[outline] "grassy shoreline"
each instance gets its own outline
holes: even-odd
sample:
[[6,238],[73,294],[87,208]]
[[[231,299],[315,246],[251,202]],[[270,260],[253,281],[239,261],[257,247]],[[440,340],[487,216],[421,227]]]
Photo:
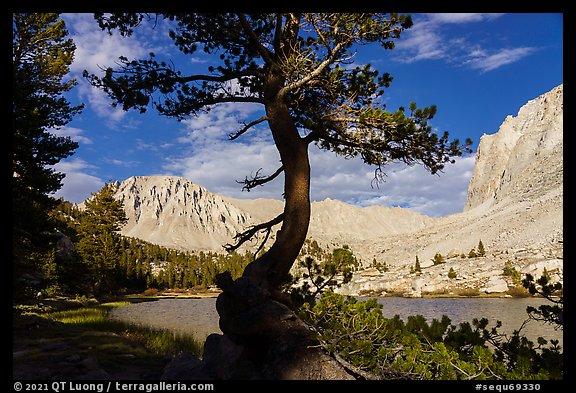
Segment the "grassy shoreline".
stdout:
[[141,300],[122,299],[100,303],[94,300],[61,298],[39,300],[29,304],[15,305],[13,313],[13,377],[20,379],[92,378],[97,379],[107,378],[122,379],[158,379],[164,368],[173,357],[182,352],[191,352],[200,357],[203,350],[203,343],[191,335],[176,333],[167,330],[150,328],[109,318],[109,312],[116,307],[122,307]]

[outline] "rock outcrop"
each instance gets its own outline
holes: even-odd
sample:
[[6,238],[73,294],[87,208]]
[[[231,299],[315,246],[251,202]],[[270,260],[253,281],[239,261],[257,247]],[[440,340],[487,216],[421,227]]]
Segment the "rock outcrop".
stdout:
[[[365,260],[376,260],[389,266],[389,272],[375,274],[371,271],[359,272],[351,283],[341,289],[348,294],[375,293],[397,293],[418,296],[427,293],[454,293],[478,290],[486,292],[504,292],[505,288],[519,285],[509,277],[502,277],[504,265],[508,260],[519,273],[533,273],[536,266],[555,274],[555,280],[562,280],[563,236],[563,84],[522,106],[516,117],[508,116],[496,134],[483,136],[477,151],[475,169],[469,186],[467,203],[463,212],[438,219],[410,235],[398,235],[376,240],[370,239],[353,245],[354,250],[360,250]],[[481,239],[487,251],[486,257],[468,258],[469,251],[477,246]],[[437,252],[447,257],[445,263],[432,266],[429,262]],[[409,272],[417,257],[421,260],[422,272]],[[455,279],[450,279],[447,274],[451,267],[457,274]],[[496,281],[491,277],[501,277]]]
[[539,197],[548,192],[562,186],[563,164],[563,85],[560,85],[549,92],[529,102],[520,109],[516,117],[509,116],[505,119],[497,133],[490,135],[485,134],[481,137],[477,152],[474,170],[469,186],[465,211],[484,204],[491,206],[495,204],[528,199]]

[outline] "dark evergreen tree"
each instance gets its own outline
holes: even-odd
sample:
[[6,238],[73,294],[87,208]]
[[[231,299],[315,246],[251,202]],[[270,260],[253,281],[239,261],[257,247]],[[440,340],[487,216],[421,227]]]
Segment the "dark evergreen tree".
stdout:
[[445,262],[445,258],[444,257],[441,253],[437,252],[432,260],[434,265],[437,265]]
[[[36,274],[41,268],[37,262],[43,260],[52,260],[54,242],[53,233],[54,224],[49,218],[49,213],[57,202],[49,195],[61,188],[64,175],[55,171],[51,166],[72,154],[78,145],[68,137],[57,137],[50,130],[67,125],[83,106],[72,106],[63,95],[77,83],[74,79],[64,80],[74,56],[75,46],[72,39],[66,39],[67,31],[64,23],[56,13],[14,13],[12,17],[13,35],[13,83],[12,184],[14,281],[26,274]],[[14,289],[20,290],[26,286],[16,281]]]
[[78,254],[74,242],[77,237],[77,228],[82,214],[77,207],[71,203],[60,198],[57,205],[50,213],[50,218],[54,224],[56,241],[55,244],[55,252],[49,254],[54,256],[55,270],[55,275],[52,281],[52,287],[62,293],[76,294],[82,292],[82,288],[78,284],[78,278],[83,274],[84,270],[81,258]]
[[552,282],[548,273],[545,268],[539,279],[535,280],[531,274],[527,274],[522,281],[522,285],[533,295],[538,294],[552,303],[541,305],[537,308],[530,306],[527,307],[527,311],[531,319],[542,321],[551,325],[558,329],[563,329],[563,285],[559,282]]
[[421,267],[420,262],[418,256],[416,256],[415,264],[412,272],[417,273],[421,273]]
[[480,239],[477,248],[476,255],[479,257],[483,257],[486,255],[484,246],[481,240]]
[[113,183],[108,183],[98,192],[85,202],[85,211],[78,229],[79,233],[78,251],[89,271],[91,288],[94,295],[100,295],[110,291],[114,286],[120,265],[120,259],[122,252],[121,236],[118,232],[127,221],[122,202],[113,198],[114,188]]

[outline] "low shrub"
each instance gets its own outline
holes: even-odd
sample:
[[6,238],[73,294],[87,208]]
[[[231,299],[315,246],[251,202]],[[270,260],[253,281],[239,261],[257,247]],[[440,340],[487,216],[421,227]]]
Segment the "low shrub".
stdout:
[[338,355],[344,365],[364,378],[380,378],[392,375],[398,379],[502,379],[507,380],[522,379],[562,379],[562,355],[557,341],[551,340],[550,345],[539,338],[538,345],[519,335],[519,331],[514,332],[513,337],[506,341],[497,330],[501,325],[488,329],[489,320],[485,318],[473,320],[472,324],[465,322],[456,327],[447,316],[427,322],[422,315],[410,316],[405,323],[398,315],[390,319],[383,316],[381,304],[375,299],[359,301],[352,297],[346,297],[326,290],[314,305],[304,304],[300,314],[316,332],[321,346],[328,351]]
[[154,296],[158,294],[158,289],[154,288],[147,288],[143,293],[143,295],[148,296]]
[[514,286],[508,288],[507,294],[513,297],[518,298],[523,298],[530,297],[532,296],[528,290],[522,286]]
[[466,297],[480,296],[480,292],[478,288],[462,288],[464,289],[459,289],[455,291],[455,294],[459,296]]

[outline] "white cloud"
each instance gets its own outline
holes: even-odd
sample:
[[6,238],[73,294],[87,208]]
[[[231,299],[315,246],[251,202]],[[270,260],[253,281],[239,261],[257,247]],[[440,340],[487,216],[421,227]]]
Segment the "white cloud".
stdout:
[[500,17],[505,14],[499,13],[433,13],[427,15],[430,20],[439,23],[453,23],[457,24],[462,23],[489,21]]
[[183,176],[215,193],[237,198],[272,198],[277,199],[281,198],[283,186],[283,175],[271,182],[262,187],[258,187],[249,192],[242,192],[242,185],[236,182],[249,178],[262,168],[261,175],[271,175],[280,165],[278,152],[273,144],[259,143],[248,144],[223,141],[214,143],[196,151],[190,156],[171,160],[163,167],[171,173]]
[[249,192],[242,192],[242,185],[236,182],[249,178],[262,168],[261,175],[269,175],[281,166],[279,154],[265,125],[259,125],[252,128],[235,141],[230,141],[228,135],[237,131],[242,127],[241,122],[249,122],[262,116],[261,106],[252,104],[223,104],[215,106],[208,112],[183,121],[185,128],[176,142],[182,145],[183,154],[176,158],[169,158],[163,167],[168,173],[183,176],[213,192],[236,198],[281,198],[283,186],[282,175],[264,187],[258,187]]
[[83,135],[85,131],[81,129],[72,127],[65,126],[59,129],[54,129],[50,132],[57,136],[65,137],[69,136],[72,140],[81,144],[92,144],[93,140]]
[[432,175],[421,165],[408,166],[401,163],[394,163],[383,168],[386,174],[385,182],[376,187],[372,187],[374,175],[374,167],[368,166],[358,159],[348,160],[326,151],[311,151],[311,163],[312,171],[311,192],[313,200],[322,200],[328,197],[361,206],[378,205],[407,207],[419,212],[432,216],[442,216],[462,211],[466,198],[468,184],[472,174],[474,163],[474,157],[456,158],[455,164],[448,164],[440,175]]
[[462,211],[466,200],[468,184],[472,175],[475,160],[474,156],[455,159],[455,164],[448,164],[440,175],[432,175],[421,166],[405,167],[388,174],[387,181],[380,188],[385,193],[381,196],[376,196],[362,200],[359,204],[364,205],[380,204],[382,197],[388,206],[398,206],[407,207],[424,214],[432,216],[444,216]]
[[63,180],[63,187],[54,194],[55,199],[62,197],[66,200],[75,203],[79,203],[90,197],[92,193],[97,191],[105,184],[100,178],[86,173],[95,168],[83,160],[76,158],[75,159],[63,160],[52,167],[58,172],[64,173],[66,176]]
[[91,13],[82,13],[80,14],[63,14],[62,17],[65,21],[71,37],[76,45],[75,57],[74,61],[70,68],[72,72],[80,74],[85,70],[91,73],[99,74],[101,71],[100,67],[114,66],[120,55],[129,59],[141,57],[155,49],[147,43],[147,41],[133,37],[123,37],[114,31],[111,35],[106,32],[101,30]]
[[125,118],[127,113],[120,108],[112,108],[110,99],[103,91],[92,86],[81,76],[85,69],[91,74],[100,75],[104,73],[102,69],[110,66],[114,67],[120,56],[124,56],[130,59],[145,57],[148,53],[156,51],[160,48],[152,44],[149,40],[142,37],[152,37],[152,35],[135,34],[131,37],[123,37],[115,31],[111,35],[99,28],[91,13],[81,13],[79,14],[63,14],[62,17],[76,46],[74,60],[70,67],[71,72],[78,80],[77,92],[82,100],[87,100],[90,108],[110,126],[115,126],[122,123],[122,127],[130,124]]
[[141,164],[140,161],[134,160],[128,160],[112,159],[108,158],[104,161],[110,164],[122,167],[130,168],[134,168]]
[[121,123],[125,118],[128,113],[124,111],[119,107],[115,108],[111,106],[112,101],[108,97],[105,92],[92,86],[84,79],[80,79],[77,88],[78,93],[81,99],[88,101],[90,109],[99,117],[103,119],[108,126],[113,127],[116,125]]
[[[229,134],[237,132],[243,126],[242,122],[247,123],[258,118],[263,115],[258,113],[262,108],[260,104],[242,103],[225,103],[214,106],[210,111],[182,121],[187,126],[184,135],[176,140],[180,143],[186,143],[203,146],[212,142],[227,139]],[[242,136],[242,140],[253,140],[263,136],[257,132],[263,128],[257,125],[251,128],[247,133]]]
[[419,23],[415,23],[414,27],[404,33],[403,38],[397,42],[395,47],[400,54],[399,60],[405,63],[411,63],[423,60],[436,59],[441,58],[446,54],[446,50],[443,46],[443,42],[444,38],[440,35],[436,24],[429,21],[424,20]]
[[532,47],[519,47],[521,48],[503,49],[489,55],[484,51],[478,51],[478,50],[471,52],[469,60],[465,60],[463,64],[475,69],[479,69],[483,72],[487,72],[498,68],[502,66],[516,62],[532,53],[537,49]]
[[437,14],[426,14],[416,19],[413,27],[405,32],[401,39],[397,42],[396,47],[397,60],[407,64],[425,60],[440,60],[455,65],[467,67],[485,72],[492,71],[501,67],[518,61],[534,52],[536,48],[528,47],[506,48],[483,48],[470,37],[452,37],[444,26],[469,23],[489,22],[500,17],[505,14],[465,13],[439,13]]

